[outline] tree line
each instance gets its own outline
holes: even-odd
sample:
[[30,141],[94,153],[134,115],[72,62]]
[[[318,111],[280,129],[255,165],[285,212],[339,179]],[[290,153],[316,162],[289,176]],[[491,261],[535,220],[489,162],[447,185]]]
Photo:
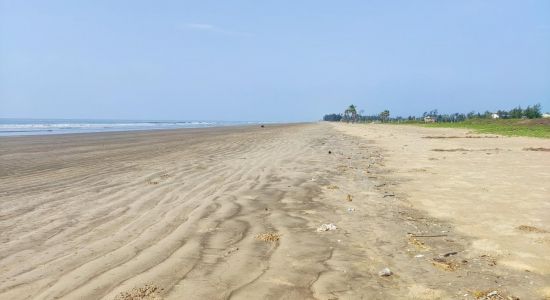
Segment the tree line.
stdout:
[[405,118],[400,116],[391,118],[389,109],[374,115],[364,115],[362,110],[358,111],[356,106],[352,104],[342,113],[325,114],[323,118],[324,121],[340,122],[368,122],[377,121],[382,122],[401,121],[406,122],[423,121],[427,117],[437,122],[459,122],[471,119],[488,119],[492,118],[509,119],[519,119],[524,118],[533,119],[542,117],[542,108],[540,104],[536,104],[523,109],[519,106],[510,110],[499,110],[495,112],[486,111],[482,113],[473,111],[466,113],[440,114],[437,109],[425,112],[420,116],[415,116],[411,115]]
[[350,122],[359,122],[376,121],[380,121],[384,122],[390,120],[390,110],[385,110],[377,115],[363,115],[363,111],[357,111],[357,107],[352,104],[342,113],[339,114],[337,113],[328,114],[323,117],[323,121],[341,122],[339,121]]

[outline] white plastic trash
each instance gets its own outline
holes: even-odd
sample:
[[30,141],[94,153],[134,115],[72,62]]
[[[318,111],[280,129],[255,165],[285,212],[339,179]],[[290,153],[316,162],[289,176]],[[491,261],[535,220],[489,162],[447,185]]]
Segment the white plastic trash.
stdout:
[[317,232],[321,232],[335,230],[337,229],[337,226],[331,223],[327,224],[323,224],[319,227],[317,228]]

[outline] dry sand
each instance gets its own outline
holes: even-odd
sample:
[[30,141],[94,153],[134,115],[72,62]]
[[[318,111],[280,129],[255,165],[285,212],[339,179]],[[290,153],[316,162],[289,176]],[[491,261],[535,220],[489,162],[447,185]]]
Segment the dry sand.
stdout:
[[[518,138],[423,138],[427,136],[467,136],[466,131],[375,125],[351,125],[323,123],[254,127],[0,138],[0,299],[133,299],[264,299],[469,299],[495,290],[502,295],[513,295],[525,299],[543,299],[550,296],[550,152],[527,151],[522,148],[550,148],[549,140]],[[318,226],[335,223],[337,230],[317,232]],[[394,274],[383,278],[377,272],[388,266]]]

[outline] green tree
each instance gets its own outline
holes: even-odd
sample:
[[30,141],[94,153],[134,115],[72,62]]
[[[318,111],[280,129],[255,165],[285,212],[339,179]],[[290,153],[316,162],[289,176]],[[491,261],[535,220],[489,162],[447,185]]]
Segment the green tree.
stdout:
[[522,117],[523,115],[523,111],[521,107],[522,106],[518,106],[518,107],[513,109],[509,111],[509,114],[510,118],[518,119]]
[[541,105],[539,104],[537,104],[533,106],[534,107],[528,106],[524,111],[524,116],[530,119],[538,118],[542,117],[541,109]]
[[385,110],[379,114],[380,118],[382,121],[383,122],[387,121],[388,120],[390,115],[390,111],[389,110]]
[[344,115],[344,116],[347,121],[351,120],[352,122],[356,122],[357,118],[357,111],[356,106],[352,104],[345,110]]

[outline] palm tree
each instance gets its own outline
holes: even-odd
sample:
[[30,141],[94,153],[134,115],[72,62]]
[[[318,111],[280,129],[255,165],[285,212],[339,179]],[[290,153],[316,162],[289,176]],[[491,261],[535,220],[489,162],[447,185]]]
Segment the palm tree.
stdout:
[[390,114],[389,110],[384,110],[384,111],[379,114],[379,115],[382,120],[382,122],[386,121],[389,118]]
[[350,116],[353,123],[354,122],[355,122],[357,117],[357,113],[356,106],[352,104],[345,110],[345,116],[346,116],[348,120]]

